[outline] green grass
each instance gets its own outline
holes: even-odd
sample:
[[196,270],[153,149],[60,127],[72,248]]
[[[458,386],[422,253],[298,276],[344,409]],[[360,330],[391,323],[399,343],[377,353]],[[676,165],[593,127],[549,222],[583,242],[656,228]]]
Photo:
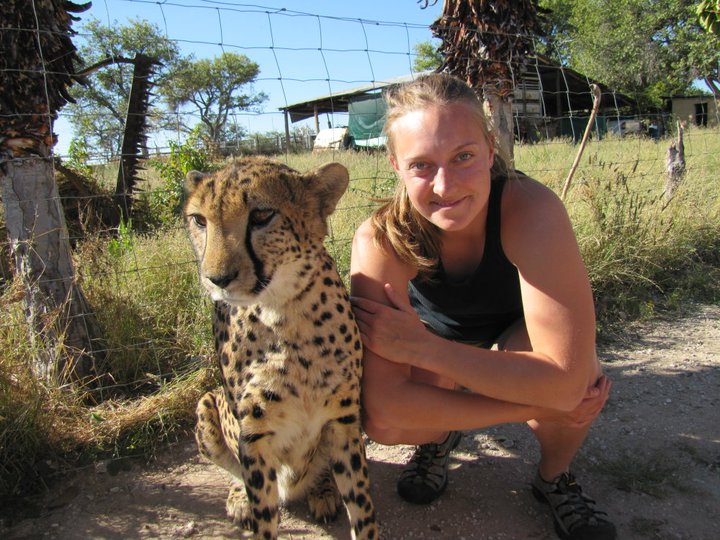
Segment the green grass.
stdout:
[[[618,324],[627,319],[650,315],[657,309],[676,308],[689,297],[715,302],[719,299],[718,278],[720,239],[717,228],[720,223],[720,190],[715,179],[720,166],[717,131],[696,130],[688,132],[685,140],[687,168],[685,179],[670,201],[664,195],[666,176],[664,154],[668,144],[656,144],[642,139],[612,142],[588,148],[587,162],[591,165],[581,170],[567,200],[567,204],[594,290],[600,323],[607,328],[612,320]],[[635,151],[623,159],[622,146],[627,141]]]
[[117,385],[131,385],[138,380],[153,385],[152,381],[146,381],[148,372],[161,379],[181,371],[184,362],[199,355],[209,355],[211,351],[210,302],[201,292],[197,283],[197,272],[194,257],[184,231],[178,227],[159,232],[154,237],[132,236],[119,248],[108,249],[109,242],[100,238],[86,241],[77,253],[77,265],[86,277],[82,286],[91,306],[102,306],[96,312],[111,360],[113,377]]
[[[21,288],[16,284],[4,287],[0,301],[4,315],[0,334],[0,498],[40,489],[51,476],[97,456],[119,456],[150,452],[159,443],[192,426],[195,403],[203,391],[217,383],[211,355],[210,304],[198,287],[196,268],[188,240],[179,220],[164,220],[164,227],[144,235],[121,233],[116,239],[100,236],[85,239],[74,253],[82,287],[98,318],[107,352],[108,379],[101,394],[51,388],[33,379],[26,361],[31,355],[27,339]],[[650,315],[661,309],[681,309],[688,299],[717,302],[720,297],[720,131],[695,129],[685,132],[687,174],[671,202],[664,200],[666,140],[658,143],[643,139],[590,141],[571,186],[566,203],[594,289],[601,332],[610,332],[621,322]],[[354,231],[376,205],[374,198],[391,195],[396,181],[384,153],[327,152],[280,157],[292,167],[305,172],[329,161],[338,161],[350,169],[351,183],[331,220],[327,244],[345,279],[349,270],[351,241]],[[563,141],[552,141],[538,145],[520,145],[515,150],[517,167],[560,192],[578,147]],[[639,480],[628,479],[630,490],[640,480],[652,492],[652,469]],[[148,166],[146,190],[163,184]],[[105,184],[114,186],[112,168],[100,168]],[[90,398],[101,399],[99,404],[89,406]]]
[[[171,229],[150,237],[127,237],[119,247],[107,238],[88,238],[76,252],[76,263],[89,304],[94,308],[101,330],[108,372],[101,389],[81,389],[74,391],[49,386],[34,379],[26,362],[31,355],[25,330],[21,289],[17,283],[5,290],[0,302],[5,315],[0,331],[3,353],[0,360],[0,500],[40,489],[62,471],[98,457],[148,454],[160,443],[191,427],[195,406],[203,391],[217,385],[211,354],[210,303],[198,288],[196,265],[183,230]],[[45,463],[55,464],[49,470]]]

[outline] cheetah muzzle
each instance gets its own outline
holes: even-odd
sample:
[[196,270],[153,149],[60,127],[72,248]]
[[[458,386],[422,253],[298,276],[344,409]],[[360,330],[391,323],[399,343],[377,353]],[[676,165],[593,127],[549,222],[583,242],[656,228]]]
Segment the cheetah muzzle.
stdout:
[[228,516],[259,538],[277,538],[280,503],[305,497],[316,520],[333,519],[343,503],[347,510],[354,538],[374,539],[378,534],[360,425],[361,342],[345,288],[323,243],[327,230],[327,219],[348,186],[348,170],[335,162],[304,175],[280,163],[263,158],[240,159],[215,174],[188,173],[186,180],[185,220],[198,262],[201,283],[214,301],[213,332],[223,387],[204,395],[198,404],[196,437],[200,453],[234,476],[227,503]]

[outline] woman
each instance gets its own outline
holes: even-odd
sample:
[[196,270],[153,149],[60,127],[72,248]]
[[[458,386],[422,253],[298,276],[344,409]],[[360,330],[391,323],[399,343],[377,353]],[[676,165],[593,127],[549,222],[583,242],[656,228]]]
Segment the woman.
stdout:
[[386,128],[390,161],[400,180],[395,196],[360,226],[354,238],[351,264],[353,304],[365,347],[363,384],[364,428],[370,438],[384,444],[419,444],[398,482],[398,493],[409,502],[427,504],[440,495],[447,485],[448,454],[460,441],[459,431],[510,422],[527,422],[540,444],[541,458],[532,489],[537,497],[551,506],[557,533],[564,538],[615,538],[615,528],[581,491],[568,468],[607,399],[611,384],[602,374],[595,350],[595,321],[591,289],[572,229],[561,200],[549,189],[518,172],[507,169],[475,93],[461,81],[445,74],[426,75],[389,93]]

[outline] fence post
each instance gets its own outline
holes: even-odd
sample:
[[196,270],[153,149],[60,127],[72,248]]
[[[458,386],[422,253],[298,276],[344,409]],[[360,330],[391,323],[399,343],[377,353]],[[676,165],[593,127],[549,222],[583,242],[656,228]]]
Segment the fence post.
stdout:
[[686,165],[684,153],[683,132],[683,125],[678,120],[677,125],[677,141],[673,141],[668,148],[666,160],[666,167],[667,177],[665,187],[664,196],[667,203],[671,200],[675,191],[683,179]]

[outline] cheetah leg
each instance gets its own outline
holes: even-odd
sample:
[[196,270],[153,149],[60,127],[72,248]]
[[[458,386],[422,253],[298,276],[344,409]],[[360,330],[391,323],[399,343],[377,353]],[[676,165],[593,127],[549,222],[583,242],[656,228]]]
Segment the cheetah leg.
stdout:
[[329,443],[332,450],[331,465],[336,484],[348,513],[350,523],[352,528],[351,535],[353,539],[371,540],[378,538],[378,531],[373,503],[370,492],[370,486],[364,445],[360,430],[359,420],[348,422],[346,417],[334,424],[333,428],[328,429]]
[[227,404],[222,390],[218,389],[207,393],[202,397],[196,409],[197,423],[195,432],[196,440],[200,454],[228,472],[238,479],[242,478],[242,470],[237,457],[237,440],[239,436],[239,427]]
[[255,539],[277,540],[279,524],[279,491],[277,475],[279,468],[279,463],[274,454],[269,439],[273,436],[269,433],[242,437],[240,451],[244,485],[249,503],[249,529],[253,531]]
[[242,482],[242,469],[237,458],[237,439],[239,435],[239,427],[227,404],[222,389],[204,394],[197,407],[197,424],[195,434],[200,454],[228,472],[233,476],[234,480],[230,488],[226,504],[226,510],[229,519],[246,529],[250,528],[250,522],[249,507]]

